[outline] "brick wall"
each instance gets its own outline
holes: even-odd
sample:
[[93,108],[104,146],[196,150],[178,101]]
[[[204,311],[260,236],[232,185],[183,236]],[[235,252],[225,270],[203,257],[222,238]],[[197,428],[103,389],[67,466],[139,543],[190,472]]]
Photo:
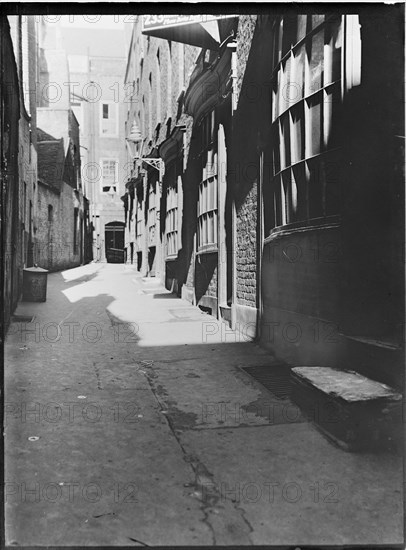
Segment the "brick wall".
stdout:
[[237,211],[237,245],[236,258],[237,280],[237,299],[239,304],[254,307],[256,307],[257,266],[257,185],[255,181],[244,202]]
[[256,15],[240,15],[239,20],[237,34],[237,101],[241,93],[242,85],[249,54],[258,16]]
[[[74,254],[74,190],[68,185],[62,182],[61,189],[61,193],[59,194],[40,183],[38,187],[38,227],[36,237],[35,257],[37,263],[40,267],[54,271],[65,269],[80,265],[80,259],[79,254]],[[52,205],[52,222],[48,217],[48,206]],[[79,245],[79,235],[77,241]]]

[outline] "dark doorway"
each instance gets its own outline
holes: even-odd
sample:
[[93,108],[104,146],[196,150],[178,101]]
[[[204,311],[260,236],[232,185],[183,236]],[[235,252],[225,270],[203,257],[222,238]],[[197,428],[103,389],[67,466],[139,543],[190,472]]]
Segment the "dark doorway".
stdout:
[[119,222],[115,221],[109,223],[105,225],[105,248],[106,258],[107,262],[112,263],[124,263],[125,259],[124,240],[124,222]]
[[140,271],[141,271],[142,263],[142,252],[138,252],[136,253],[137,259],[137,270]]
[[155,275],[155,262],[156,248],[154,245],[153,247],[149,247],[148,252],[148,275],[154,277]]
[[130,244],[130,260],[131,264],[133,264],[134,252],[134,244],[132,241]]

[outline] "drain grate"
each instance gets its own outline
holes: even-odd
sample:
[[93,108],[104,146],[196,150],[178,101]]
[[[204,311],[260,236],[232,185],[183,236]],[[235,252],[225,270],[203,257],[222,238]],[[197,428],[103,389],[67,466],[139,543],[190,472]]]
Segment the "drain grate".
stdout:
[[12,321],[14,322],[18,322],[29,323],[33,322],[33,321],[35,317],[31,315],[20,315],[16,314],[12,316]]
[[291,375],[291,367],[284,365],[274,365],[272,366],[268,365],[264,366],[242,367],[243,370],[261,384],[271,393],[276,397],[280,399],[290,399],[292,386]]

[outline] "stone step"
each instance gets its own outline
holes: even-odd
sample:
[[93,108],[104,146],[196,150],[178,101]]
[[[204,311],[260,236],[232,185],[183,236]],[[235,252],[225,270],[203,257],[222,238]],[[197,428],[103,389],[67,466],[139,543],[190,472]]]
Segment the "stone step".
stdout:
[[292,384],[292,399],[328,438],[341,448],[350,451],[361,451],[365,450],[401,452],[403,435],[403,398],[401,394],[387,385],[368,378],[354,371],[317,366],[300,366],[291,368]]

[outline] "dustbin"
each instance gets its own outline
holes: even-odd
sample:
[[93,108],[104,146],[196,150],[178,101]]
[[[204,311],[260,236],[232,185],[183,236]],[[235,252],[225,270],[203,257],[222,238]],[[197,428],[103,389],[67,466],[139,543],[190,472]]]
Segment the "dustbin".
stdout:
[[47,283],[47,278],[48,270],[36,266],[23,269],[23,301],[40,302],[46,301]]

